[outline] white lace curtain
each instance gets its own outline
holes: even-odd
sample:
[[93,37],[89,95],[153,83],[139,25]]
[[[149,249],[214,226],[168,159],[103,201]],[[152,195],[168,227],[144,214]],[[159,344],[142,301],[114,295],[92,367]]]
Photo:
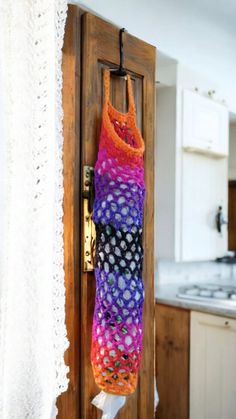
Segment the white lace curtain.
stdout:
[[68,369],[64,362],[64,352],[68,345],[65,324],[65,298],[63,260],[63,242],[62,203],[63,199],[62,146],[63,142],[62,131],[61,86],[62,82],[61,67],[62,48],[67,7],[66,0],[0,0],[0,119],[1,185],[5,190],[1,191],[0,220],[1,225],[0,318],[0,419],[44,419],[55,418],[56,414],[55,402],[58,395],[67,388],[68,381],[67,376]]

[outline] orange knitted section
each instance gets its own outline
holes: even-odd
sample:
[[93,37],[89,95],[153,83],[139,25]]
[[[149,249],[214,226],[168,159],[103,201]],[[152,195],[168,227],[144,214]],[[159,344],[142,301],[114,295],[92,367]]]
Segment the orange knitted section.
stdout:
[[135,390],[136,389],[138,376],[137,373],[129,373],[129,377],[127,379],[123,379],[121,375],[117,376],[118,381],[117,385],[114,381],[113,376],[114,378],[114,373],[112,372],[109,373],[107,370],[106,381],[102,378],[102,369],[96,368],[98,367],[93,366],[93,372],[96,383],[102,390],[112,394],[119,395],[128,395],[132,394]]
[[[129,164],[131,168],[132,167],[142,167],[143,165],[143,154],[135,154],[135,155],[131,153],[124,153],[122,148],[119,147],[116,142],[112,140],[104,125],[104,123],[102,126],[100,140],[100,145],[101,149],[109,150],[109,155],[117,159],[117,161],[121,164]],[[132,147],[130,147],[131,149],[132,151]]]
[[120,356],[118,354],[119,351],[116,347],[116,350],[109,348],[101,347],[96,340],[93,344],[91,357],[93,372],[96,384],[103,390],[109,393],[123,395],[127,395],[133,393],[136,388],[138,376],[137,372],[140,363],[141,353],[133,352],[132,354]]
[[[129,75],[127,76],[128,84],[129,107],[127,113],[122,113],[118,111],[114,108],[110,102],[109,98],[110,86],[110,71],[106,69],[104,73],[105,98],[103,112],[103,125],[110,138],[114,143],[116,148],[121,150],[123,153],[127,153],[131,157],[139,157],[143,156],[144,150],[144,142],[140,132],[136,125],[136,114],[134,100],[132,91],[131,80]],[[112,120],[116,120],[126,125],[132,132],[135,138],[136,143],[136,147],[132,147],[131,145],[124,142],[119,136],[116,132],[112,122]]]

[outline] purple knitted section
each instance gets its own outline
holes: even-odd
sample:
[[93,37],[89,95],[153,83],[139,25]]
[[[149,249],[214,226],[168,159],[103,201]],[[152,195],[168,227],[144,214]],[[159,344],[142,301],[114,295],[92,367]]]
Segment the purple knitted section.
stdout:
[[93,219],[96,224],[101,223],[104,225],[111,224],[118,229],[122,226],[127,228],[130,232],[132,226],[142,227],[143,209],[143,204],[145,193],[145,188],[135,183],[131,178],[125,184],[120,176],[115,180],[111,180],[108,172],[102,176],[95,174],[95,180],[96,198],[93,210]]
[[[95,270],[96,282],[96,299],[100,302],[96,306],[94,314],[95,323],[105,328],[106,320],[109,320],[109,325],[112,331],[111,334],[116,330],[113,324],[118,324],[120,331],[126,324],[128,328],[133,324],[141,326],[142,303],[144,298],[144,291],[142,278],[129,275],[123,275],[118,272],[113,272],[107,273],[98,269]],[[117,339],[118,342],[121,339]]]

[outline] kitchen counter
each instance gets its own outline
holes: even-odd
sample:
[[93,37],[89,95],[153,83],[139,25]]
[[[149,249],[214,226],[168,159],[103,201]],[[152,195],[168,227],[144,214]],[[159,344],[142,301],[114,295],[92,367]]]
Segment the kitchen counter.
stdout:
[[[211,314],[219,315],[228,317],[232,318],[236,318],[236,303],[230,306],[224,305],[223,303],[213,299],[209,302],[210,301],[198,301],[191,299],[187,299],[177,297],[179,287],[184,286],[191,285],[192,283],[186,282],[184,283],[166,284],[160,285],[156,287],[156,302],[163,304],[177,307],[196,311],[205,312]],[[227,285],[231,285],[236,286],[236,281],[228,280],[229,281],[223,280],[216,280],[212,281],[207,281],[206,284]],[[204,284],[199,281],[198,283]]]

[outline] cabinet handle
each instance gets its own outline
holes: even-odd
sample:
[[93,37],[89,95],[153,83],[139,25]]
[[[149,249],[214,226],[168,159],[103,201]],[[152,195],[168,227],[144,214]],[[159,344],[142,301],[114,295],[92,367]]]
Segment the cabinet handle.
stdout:
[[218,209],[215,220],[216,222],[216,227],[218,232],[221,233],[222,231],[222,226],[226,224],[227,224],[229,223],[225,220],[222,209],[222,208],[221,204],[218,208]]
[[217,328],[227,328],[225,327],[230,328],[231,326],[231,325],[230,321],[226,320],[227,321],[221,321],[223,320],[219,319],[219,322],[215,323],[208,321],[210,322],[204,321],[199,321],[198,323],[203,326],[208,326],[214,328],[212,327]]

